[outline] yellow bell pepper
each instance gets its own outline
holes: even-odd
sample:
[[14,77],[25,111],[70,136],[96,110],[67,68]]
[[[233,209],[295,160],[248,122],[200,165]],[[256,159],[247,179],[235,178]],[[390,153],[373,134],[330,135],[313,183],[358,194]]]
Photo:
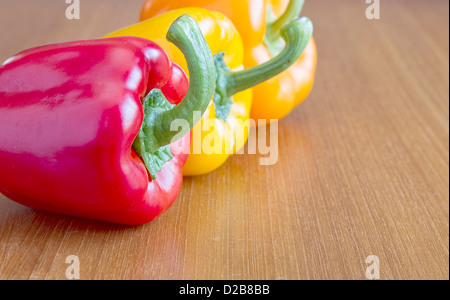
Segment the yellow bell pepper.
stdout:
[[[283,44],[279,37],[279,29],[299,16],[302,10],[305,0],[188,0],[146,0],[142,9],[140,19],[144,20],[168,11],[185,7],[201,7],[220,12],[229,17],[237,28],[243,39],[244,45],[244,67],[250,68],[269,60],[281,51]],[[256,119],[265,119],[269,121],[275,119],[279,120],[285,117],[308,97],[314,85],[318,59],[317,50],[314,38],[312,38],[301,58],[297,60],[293,66],[284,72],[257,86],[253,90],[254,101],[252,105],[251,118]]]
[[187,14],[196,20],[215,58],[216,66],[216,92],[209,107],[203,116],[199,116],[199,121],[192,131],[191,153],[184,168],[184,176],[191,176],[207,174],[215,170],[225,163],[229,156],[236,153],[242,149],[247,141],[250,128],[250,116],[252,101],[252,87],[267,80],[289,68],[301,55],[312,36],[312,22],[306,18],[299,19],[284,27],[281,31],[281,35],[286,42],[286,48],[280,55],[266,63],[247,70],[243,70],[244,54],[243,42],[240,35],[231,21],[221,13],[211,11],[201,8],[185,8],[165,13],[107,35],[104,37],[133,36],[149,39],[159,44],[166,52],[172,60],[188,72],[187,64],[184,56],[179,49],[165,39],[166,34],[171,24],[182,15]]

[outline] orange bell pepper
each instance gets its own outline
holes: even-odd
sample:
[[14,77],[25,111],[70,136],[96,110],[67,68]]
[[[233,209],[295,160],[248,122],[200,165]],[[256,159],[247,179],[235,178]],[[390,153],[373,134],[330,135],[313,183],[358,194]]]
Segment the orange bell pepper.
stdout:
[[[232,20],[242,37],[245,49],[244,67],[250,68],[268,61],[278,54],[283,48],[284,43],[279,36],[279,29],[299,16],[304,4],[304,0],[192,0],[188,1],[182,0],[146,0],[141,13],[141,21],[167,11],[187,7],[201,7],[220,12]],[[296,107],[306,99],[310,93],[314,84],[317,65],[317,50],[315,42],[312,38],[300,59],[289,69],[267,81],[253,88],[253,101],[251,113],[251,118],[256,120],[263,119],[267,121],[284,118]]]

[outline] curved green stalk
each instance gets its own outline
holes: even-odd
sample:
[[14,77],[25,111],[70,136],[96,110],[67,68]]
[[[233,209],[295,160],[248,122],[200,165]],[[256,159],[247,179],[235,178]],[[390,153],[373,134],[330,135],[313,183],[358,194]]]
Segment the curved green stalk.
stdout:
[[282,16],[277,19],[272,10],[272,6],[268,6],[267,13],[267,24],[265,38],[265,42],[266,46],[269,50],[274,56],[278,54],[283,48],[283,42],[280,36],[280,31],[282,27],[299,17],[304,6],[305,0],[290,0],[289,4],[286,10]]
[[[160,171],[164,163],[171,159],[170,145],[190,132],[198,120],[194,120],[194,112],[200,112],[202,116],[207,108],[214,93],[216,75],[214,61],[211,51],[198,25],[193,18],[187,15],[183,15],[172,24],[167,35],[167,39],[178,47],[185,56],[190,74],[190,85],[186,96],[180,104],[174,106],[169,103],[160,90],[153,89],[143,101],[144,119],[140,132],[133,145],[134,149],[143,160],[152,178],[156,179],[156,173]],[[177,130],[172,130],[172,124],[179,119],[181,124],[186,126],[179,126]]]
[[[158,140],[157,148],[174,142],[173,137],[188,133],[195,126],[193,112],[200,111],[202,116],[207,108],[214,93],[215,81],[215,69],[214,60],[210,49],[198,25],[192,17],[185,15],[175,21],[170,28],[167,37],[167,39],[178,47],[185,56],[190,74],[190,82],[189,89],[186,96],[182,102],[173,108],[158,115],[155,119],[155,128],[153,132],[154,137]],[[171,131],[171,126],[174,120],[184,120],[189,123],[190,128],[185,130]]]
[[295,20],[279,29],[279,34],[285,42],[284,50],[271,60],[261,65],[248,69],[242,71],[232,72],[228,69],[221,58],[223,54],[216,56],[216,69],[217,73],[216,86],[216,91],[214,101],[216,108],[216,115],[225,120],[229,113],[232,101],[232,96],[240,92],[253,87],[281,73],[290,67],[299,59],[306,48],[313,35],[313,24],[308,18],[304,17]]

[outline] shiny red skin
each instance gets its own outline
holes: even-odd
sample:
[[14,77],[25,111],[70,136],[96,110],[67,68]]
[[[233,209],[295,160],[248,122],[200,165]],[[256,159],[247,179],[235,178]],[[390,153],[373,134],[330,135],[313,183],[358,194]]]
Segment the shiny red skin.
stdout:
[[[165,52],[153,42],[143,39],[131,37],[116,38],[65,43],[39,47],[21,52],[5,62],[0,69],[0,192],[18,203],[44,211],[128,225],[141,225],[152,221],[166,211],[178,197],[182,183],[182,170],[187,158],[186,154],[174,155],[174,159],[165,164],[155,180],[151,179],[145,166],[131,146],[143,122],[142,98],[152,89],[160,88],[172,104],[178,104],[184,97],[188,88],[188,77],[179,67],[171,62]],[[188,135],[177,143],[188,153],[190,146],[190,137]],[[173,153],[175,145],[171,145]]]

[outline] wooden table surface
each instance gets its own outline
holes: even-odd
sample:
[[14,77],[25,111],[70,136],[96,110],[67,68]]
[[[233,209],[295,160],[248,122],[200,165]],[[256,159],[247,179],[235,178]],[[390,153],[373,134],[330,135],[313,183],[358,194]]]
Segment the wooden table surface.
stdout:
[[[65,279],[68,255],[76,255],[80,258],[80,279],[365,279],[367,257],[374,255],[380,259],[380,279],[449,279],[449,2],[445,0],[381,0],[381,20],[367,20],[365,1],[345,0],[338,1],[308,0],[304,13],[314,20],[320,59],[316,86],[310,99],[279,124],[279,163],[270,167],[259,166],[259,155],[239,155],[232,158],[219,170],[207,176],[185,179],[182,192],[175,205],[157,221],[141,227],[127,227],[37,212],[0,196],[0,279]],[[81,0],[81,20],[66,20],[66,1],[34,0],[1,0],[0,5],[0,62],[23,49],[43,44],[98,37],[136,21],[142,0]]]

